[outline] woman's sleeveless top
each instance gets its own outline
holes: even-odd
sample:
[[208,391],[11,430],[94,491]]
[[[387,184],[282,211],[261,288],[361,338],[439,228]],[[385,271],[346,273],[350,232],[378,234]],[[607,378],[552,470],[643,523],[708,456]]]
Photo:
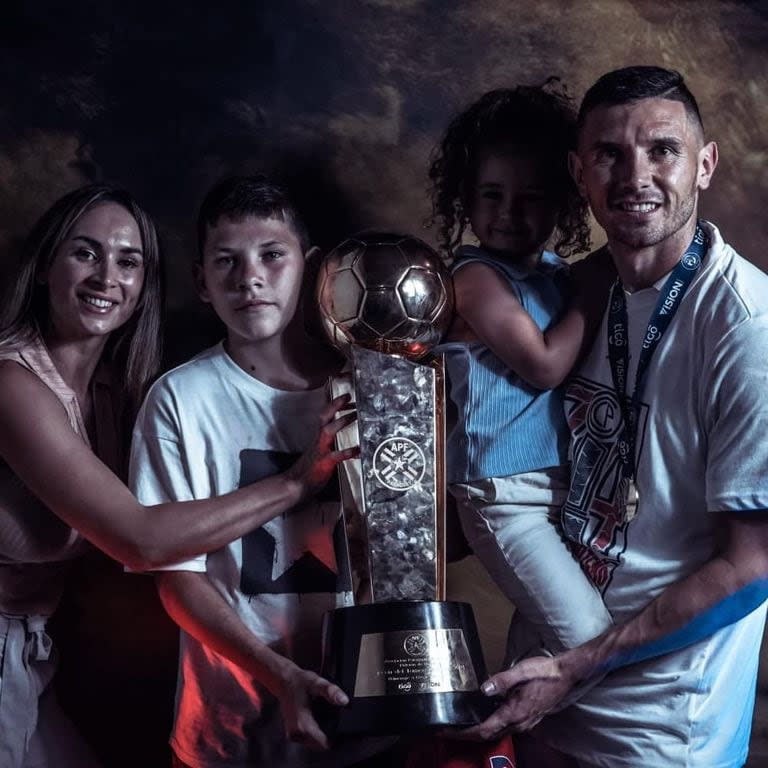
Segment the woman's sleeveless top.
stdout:
[[[0,613],[11,615],[50,614],[55,608],[64,585],[64,574],[70,560],[88,550],[89,545],[81,536],[52,512],[32,494],[6,463],[0,458]],[[57,371],[41,338],[36,335],[28,342],[12,348],[0,349],[0,359],[13,361],[36,375],[58,398],[66,412],[71,428],[87,445],[91,446],[76,396]],[[98,422],[103,405],[97,405],[94,391],[94,406]],[[110,429],[113,439],[103,441],[112,444],[112,455],[116,444],[114,429]],[[111,417],[105,421],[112,423]]]

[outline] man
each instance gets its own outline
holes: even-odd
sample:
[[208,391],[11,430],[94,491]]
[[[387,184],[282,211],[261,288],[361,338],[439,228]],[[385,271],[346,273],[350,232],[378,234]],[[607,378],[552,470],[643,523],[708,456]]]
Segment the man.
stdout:
[[[472,733],[487,738],[504,729],[529,730],[546,715],[536,734],[575,760],[578,766],[693,766],[726,768],[743,765],[747,754],[768,581],[768,364],[768,278],[728,247],[714,225],[697,221],[698,194],[709,186],[718,158],[716,144],[705,141],[697,104],[678,73],[655,67],[631,67],[606,74],[587,92],[580,111],[578,149],[571,157],[571,171],[608,237],[608,247],[619,277],[595,343],[568,387],[566,411],[572,435],[572,481],[562,518],[564,533],[613,614],[615,626],[591,642],[551,658],[532,658],[488,680],[483,691],[505,697],[496,713]],[[579,699],[578,685],[594,685]],[[569,696],[578,702],[557,712]]]

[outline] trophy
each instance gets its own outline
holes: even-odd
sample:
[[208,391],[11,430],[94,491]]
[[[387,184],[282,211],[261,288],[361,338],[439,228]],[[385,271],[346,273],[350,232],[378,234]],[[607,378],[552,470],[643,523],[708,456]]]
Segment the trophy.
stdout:
[[343,462],[340,475],[346,529],[357,528],[362,537],[363,587],[355,591],[366,593],[366,602],[328,612],[324,618],[321,674],[339,685],[351,699],[349,706],[334,710],[330,729],[341,735],[399,732],[435,726],[476,724],[489,714],[490,702],[478,689],[486,674],[472,608],[469,604],[445,601],[445,476],[444,371],[442,358],[429,355],[452,321],[453,297],[450,275],[437,254],[424,242],[406,235],[366,232],[346,240],[326,256],[320,268],[317,293],[322,323],[333,344],[348,356],[350,373],[331,379],[331,394],[352,393],[358,419],[337,438],[339,448],[360,445],[360,458]]

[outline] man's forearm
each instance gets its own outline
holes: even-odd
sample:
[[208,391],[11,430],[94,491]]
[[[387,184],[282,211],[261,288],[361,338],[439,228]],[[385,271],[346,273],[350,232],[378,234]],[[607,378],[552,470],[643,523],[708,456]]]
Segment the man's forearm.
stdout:
[[[564,654],[561,660],[567,673],[578,680],[681,649],[708,637],[718,630],[743,618],[768,599],[768,557],[765,551],[763,526],[756,520],[729,526],[730,546],[686,578],[671,585],[634,618],[609,630],[585,645]],[[765,513],[756,513],[755,518],[765,518]]]

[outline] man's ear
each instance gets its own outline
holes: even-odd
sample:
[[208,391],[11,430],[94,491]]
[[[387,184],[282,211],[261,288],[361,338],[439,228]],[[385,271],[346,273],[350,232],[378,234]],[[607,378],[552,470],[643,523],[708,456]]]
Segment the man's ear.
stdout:
[[578,155],[575,151],[570,151],[568,155],[568,165],[570,173],[581,195],[586,198],[586,192],[583,180],[583,169],[581,161]]
[[193,265],[193,273],[199,297],[200,297],[203,302],[210,303],[210,299],[205,281],[205,277],[202,263],[198,262]]
[[321,253],[320,247],[315,246],[311,246],[305,251],[304,257],[305,263],[310,264],[315,262],[319,260]]
[[717,144],[713,141],[707,144],[699,151],[698,164],[698,174],[697,181],[699,189],[704,190],[708,188],[717,165],[719,156]]

